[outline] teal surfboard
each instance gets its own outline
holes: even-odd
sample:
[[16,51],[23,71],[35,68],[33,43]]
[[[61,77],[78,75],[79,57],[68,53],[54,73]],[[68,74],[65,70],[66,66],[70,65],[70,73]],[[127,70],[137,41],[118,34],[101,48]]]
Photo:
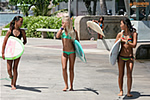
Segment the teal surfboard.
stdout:
[[[23,54],[24,50],[24,46],[22,42],[22,41],[15,37],[10,36],[7,41],[5,49],[5,59],[8,60],[13,60],[18,58]],[[0,58],[2,58],[2,52],[1,54],[2,51],[2,47],[5,36],[0,36]]]
[[84,52],[80,43],[76,40],[75,39],[74,44],[76,53],[77,57],[78,57],[84,62],[86,62],[86,60]]

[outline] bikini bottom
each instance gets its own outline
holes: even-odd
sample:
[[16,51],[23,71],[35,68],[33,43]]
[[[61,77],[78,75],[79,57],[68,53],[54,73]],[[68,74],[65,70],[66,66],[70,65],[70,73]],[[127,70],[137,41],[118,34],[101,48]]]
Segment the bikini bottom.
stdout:
[[65,51],[62,52],[65,53],[69,56],[70,54],[75,53],[75,51],[71,52]]

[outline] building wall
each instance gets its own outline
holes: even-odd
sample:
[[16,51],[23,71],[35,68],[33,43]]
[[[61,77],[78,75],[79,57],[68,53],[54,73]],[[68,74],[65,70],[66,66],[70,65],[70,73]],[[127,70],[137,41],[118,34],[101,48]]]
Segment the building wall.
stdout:
[[[87,9],[83,1],[83,0],[73,0],[73,2],[71,4],[71,12],[72,12],[74,16],[84,15],[88,15]],[[111,10],[113,15],[115,15],[115,11],[116,13],[115,8],[115,0],[106,0],[106,2],[107,10]],[[64,2],[61,2],[60,5],[56,6],[56,11],[62,9],[68,8],[68,4]],[[101,14],[100,9],[100,4],[99,0],[97,1],[96,14],[96,15],[100,15]],[[93,12],[93,2],[91,2],[91,8]],[[78,1],[78,3],[76,2]],[[78,8],[77,6],[78,5]]]
[[[115,39],[118,33],[121,31],[120,26],[120,20],[125,18],[125,16],[112,16],[107,15],[103,16],[104,18],[104,31],[105,37],[103,38],[108,39]],[[94,39],[97,39],[97,34],[91,34],[88,29],[86,22],[89,21],[93,20],[97,20],[102,16],[100,15],[98,16],[80,16],[76,17],[75,22],[75,29],[77,30],[79,38],[82,40],[88,40],[92,37],[94,37]]]

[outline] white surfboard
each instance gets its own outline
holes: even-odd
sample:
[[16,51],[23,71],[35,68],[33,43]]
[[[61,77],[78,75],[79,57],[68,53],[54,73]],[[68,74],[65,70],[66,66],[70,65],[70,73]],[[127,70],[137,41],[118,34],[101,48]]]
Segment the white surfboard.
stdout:
[[[7,41],[7,43],[5,49],[5,59],[8,60],[13,60],[18,58],[23,54],[24,50],[24,46],[22,42],[22,41],[15,37],[10,36]],[[0,36],[0,58],[2,58],[2,47],[4,39],[5,36]]]
[[78,57],[84,62],[86,62],[86,60],[84,52],[80,43],[76,40],[75,39],[74,44],[75,48],[77,57]]
[[120,46],[121,40],[120,38],[112,47],[109,54],[109,60],[112,65],[115,65],[116,63],[116,59],[117,61],[118,54],[120,50]]
[[91,28],[91,29],[105,37],[105,36],[100,26],[96,23],[92,21],[87,21],[87,26]]

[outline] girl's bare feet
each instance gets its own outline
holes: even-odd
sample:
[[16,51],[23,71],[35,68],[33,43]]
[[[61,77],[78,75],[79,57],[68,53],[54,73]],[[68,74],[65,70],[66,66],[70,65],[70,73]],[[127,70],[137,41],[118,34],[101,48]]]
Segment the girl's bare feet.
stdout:
[[10,85],[12,86],[11,90],[16,90],[16,87],[14,85]]
[[66,87],[62,90],[64,91],[67,91],[68,87]]
[[127,93],[128,98],[129,97],[132,97],[133,95],[129,93]]
[[123,96],[123,91],[119,91],[121,92],[117,95],[119,96]]
[[73,91],[73,87],[72,86],[69,90],[69,91]]

